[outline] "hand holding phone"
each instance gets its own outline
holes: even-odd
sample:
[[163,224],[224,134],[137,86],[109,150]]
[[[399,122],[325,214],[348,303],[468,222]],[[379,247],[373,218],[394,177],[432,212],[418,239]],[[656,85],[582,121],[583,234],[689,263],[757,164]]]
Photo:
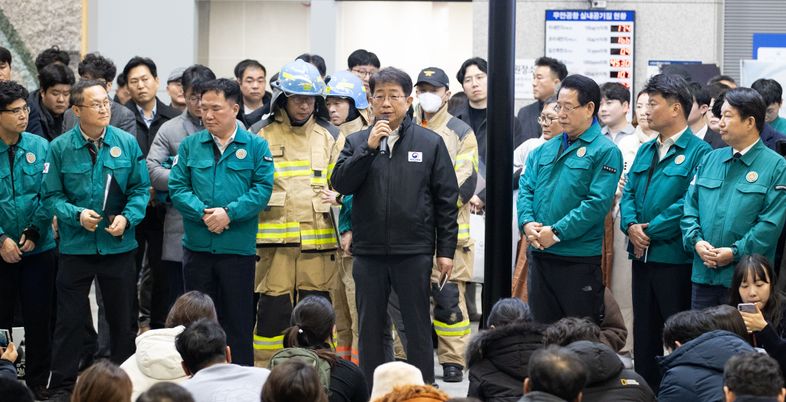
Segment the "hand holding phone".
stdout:
[[442,273],[439,280],[438,285],[438,287],[439,291],[443,291],[442,290],[448,281],[449,280],[449,276],[447,274],[443,273]]

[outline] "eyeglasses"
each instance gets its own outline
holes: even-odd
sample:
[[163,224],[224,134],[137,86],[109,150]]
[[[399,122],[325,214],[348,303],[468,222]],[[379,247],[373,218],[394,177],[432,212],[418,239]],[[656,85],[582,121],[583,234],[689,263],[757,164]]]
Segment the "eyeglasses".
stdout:
[[576,106],[564,105],[557,104],[554,108],[554,109],[557,113],[561,113],[563,110],[566,114],[570,113],[583,105]]
[[316,101],[314,96],[302,95],[286,95],[288,101],[292,101],[294,104],[299,105],[308,104],[312,104]]
[[351,72],[358,76],[360,78],[362,78],[369,77],[375,73],[375,71],[371,70],[352,69]]
[[543,125],[550,125],[553,121],[559,119],[556,117],[548,116],[544,115],[540,115],[537,119],[538,124]]
[[197,95],[192,95],[187,98],[187,99],[189,103],[195,104],[200,103],[201,99],[201,96]]
[[0,113],[6,112],[11,113],[18,117],[29,113],[30,111],[30,107],[26,105],[22,107],[11,109],[6,109],[0,110]]
[[389,100],[392,102],[396,102],[404,100],[408,97],[404,95],[389,95],[383,96],[377,95],[372,97],[373,102],[384,102],[385,100]]
[[108,110],[110,110],[111,104],[112,103],[108,100],[103,101],[105,102],[98,103],[94,103],[90,105],[76,105],[76,106],[89,108],[97,112],[99,112],[103,109]]

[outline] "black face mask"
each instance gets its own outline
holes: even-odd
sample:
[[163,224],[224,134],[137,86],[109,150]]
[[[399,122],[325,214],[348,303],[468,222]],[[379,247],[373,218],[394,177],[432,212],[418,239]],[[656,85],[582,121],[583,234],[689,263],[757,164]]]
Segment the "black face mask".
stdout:
[[354,106],[354,102],[351,102],[347,118],[345,122],[349,122],[353,121],[359,117],[360,115],[358,109]]

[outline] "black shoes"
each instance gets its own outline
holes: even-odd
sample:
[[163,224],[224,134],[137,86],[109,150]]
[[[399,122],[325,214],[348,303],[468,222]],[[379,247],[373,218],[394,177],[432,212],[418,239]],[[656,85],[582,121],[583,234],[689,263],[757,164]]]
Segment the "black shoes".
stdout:
[[443,364],[443,382],[454,383],[462,382],[463,378],[463,367],[453,364]]

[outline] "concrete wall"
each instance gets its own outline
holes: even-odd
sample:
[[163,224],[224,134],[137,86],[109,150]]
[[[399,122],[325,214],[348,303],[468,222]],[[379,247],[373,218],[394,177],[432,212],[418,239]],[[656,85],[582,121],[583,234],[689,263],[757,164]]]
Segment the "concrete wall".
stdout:
[[[707,63],[714,63],[720,66],[722,61],[722,28],[723,0],[630,0],[624,1],[608,0],[608,9],[635,10],[636,14],[634,90],[642,87],[646,78],[646,68],[649,60],[697,60]],[[536,58],[542,56],[545,50],[545,9],[588,9],[588,1],[571,1],[517,0],[516,58]],[[488,46],[488,0],[474,0],[474,25],[473,50],[476,54],[486,58]]]
[[161,83],[158,94],[162,101],[168,102],[169,98],[165,91],[167,75],[176,68],[188,66],[196,62],[196,11],[197,3],[193,0],[136,0],[132,3],[123,1],[89,0],[88,32],[88,52],[96,51],[113,60],[120,72],[130,58],[137,55],[151,58],[155,61]]

